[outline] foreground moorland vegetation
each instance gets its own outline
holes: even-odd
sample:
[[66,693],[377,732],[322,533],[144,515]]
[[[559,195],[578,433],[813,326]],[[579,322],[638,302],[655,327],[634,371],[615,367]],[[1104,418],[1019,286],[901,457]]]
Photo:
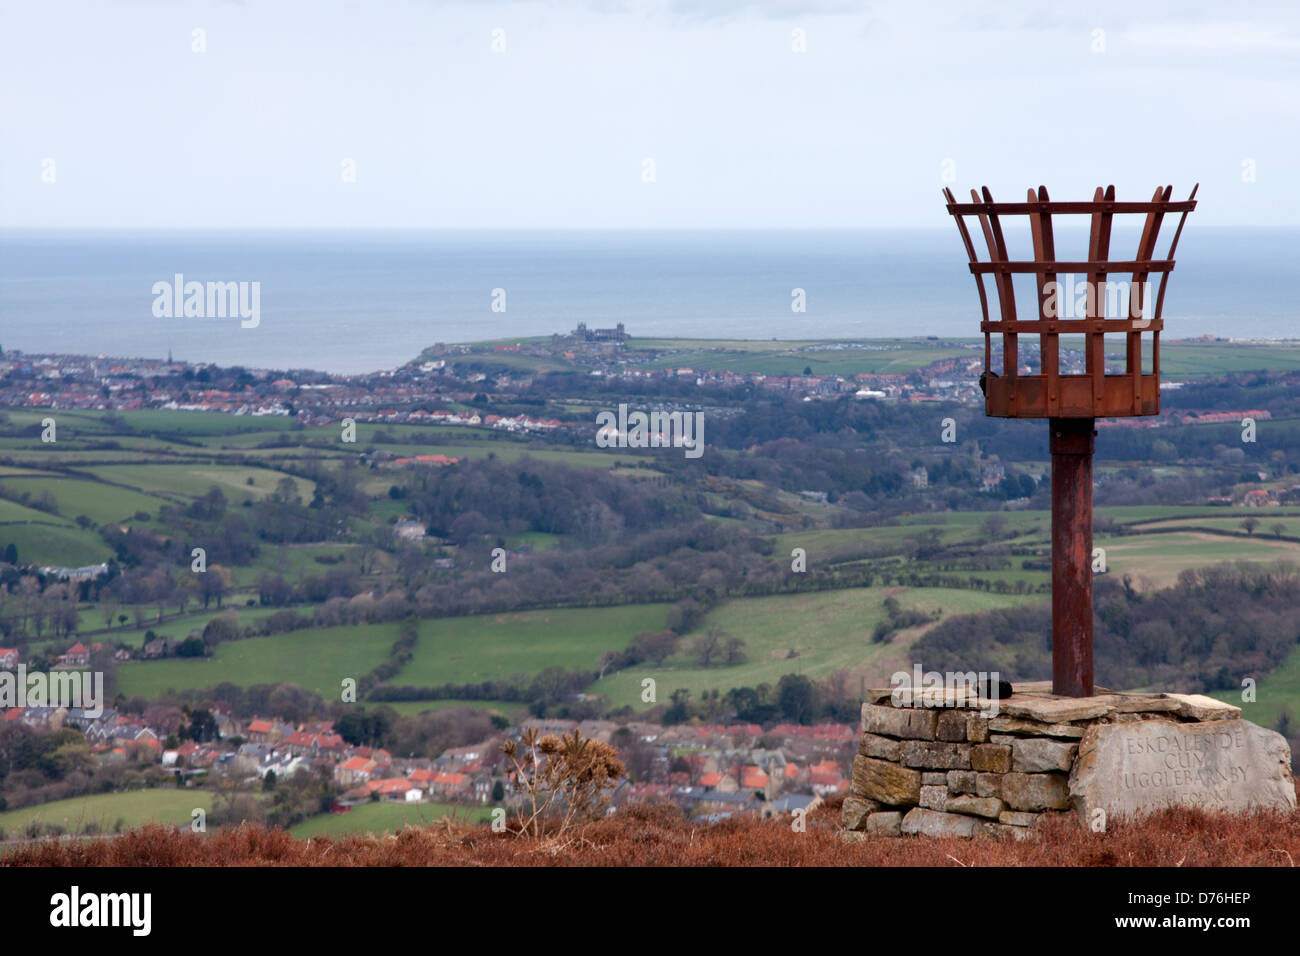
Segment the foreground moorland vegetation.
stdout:
[[448,821],[428,827],[409,826],[390,835],[296,840],[286,832],[245,825],[206,836],[151,826],[112,839],[58,843],[50,841],[18,848],[0,858],[2,866],[793,866],[1154,866],[1169,867],[1244,866],[1293,867],[1300,858],[1300,814],[1263,813],[1252,816],[1218,816],[1190,809],[1167,809],[1139,823],[1116,822],[1104,833],[1091,832],[1068,813],[1045,824],[1037,838],[1022,840],[878,837],[846,845],[840,837],[837,799],[808,814],[806,832],[794,832],[788,820],[736,818],[713,824],[690,822],[672,805],[642,804],[558,837],[523,839],[511,832],[493,833],[489,827]]

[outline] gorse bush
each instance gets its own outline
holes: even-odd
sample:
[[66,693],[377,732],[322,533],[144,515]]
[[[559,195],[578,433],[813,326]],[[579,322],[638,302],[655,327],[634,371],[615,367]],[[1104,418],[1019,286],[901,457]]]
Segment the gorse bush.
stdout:
[[528,728],[518,742],[509,739],[501,749],[513,766],[512,775],[516,791],[521,795],[517,811],[518,834],[537,838],[542,832],[543,823],[552,824],[555,834],[562,834],[573,825],[596,819],[608,805],[611,792],[626,771],[616,748],[606,743],[582,738],[577,730],[564,736],[542,735],[534,728]]

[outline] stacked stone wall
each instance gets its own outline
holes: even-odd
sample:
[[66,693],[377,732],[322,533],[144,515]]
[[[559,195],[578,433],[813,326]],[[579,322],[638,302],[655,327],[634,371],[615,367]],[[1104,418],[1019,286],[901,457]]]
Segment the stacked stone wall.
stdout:
[[[862,839],[868,834],[902,835],[1027,837],[1049,815],[1073,812],[1085,818],[1103,800],[1095,794],[1097,783],[1088,773],[1097,744],[1113,736],[1101,728],[1157,720],[1176,738],[1205,736],[1181,725],[1221,721],[1219,739],[1262,739],[1251,759],[1261,764],[1260,777],[1271,777],[1263,801],[1285,806],[1288,786],[1291,807],[1296,806],[1288,756],[1285,767],[1269,767],[1279,760],[1271,733],[1239,719],[1241,709],[1200,695],[1102,693],[1092,698],[1056,698],[1044,684],[1019,685],[1003,700],[966,699],[952,691],[918,694],[915,702],[889,688],[870,692],[862,708],[860,750],[854,760],[850,792],[842,808],[847,840]],[[1226,806],[1234,799],[1209,769],[1194,768],[1165,774],[1188,785],[1160,797],[1166,803],[1212,801],[1205,793],[1218,793]],[[1152,781],[1137,772],[1119,776],[1116,787]],[[1206,781],[1204,791],[1195,789],[1198,779]],[[1190,765],[1196,762],[1189,756],[1177,758]]]

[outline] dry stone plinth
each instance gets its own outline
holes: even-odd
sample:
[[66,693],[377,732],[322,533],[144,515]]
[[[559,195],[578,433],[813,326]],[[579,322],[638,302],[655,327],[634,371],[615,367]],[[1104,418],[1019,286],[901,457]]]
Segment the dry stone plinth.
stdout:
[[1094,810],[1103,808],[1108,818],[1142,814],[1167,806],[1200,806],[1208,810],[1243,811],[1258,807],[1296,809],[1289,750],[1282,736],[1241,719],[1241,709],[1201,695],[1115,693],[1101,689],[1091,698],[1054,697],[1047,682],[1015,686],[1014,693],[1003,699],[970,698],[954,691],[901,698],[886,689],[869,690],[862,711],[862,736],[843,816],[847,839],[865,839],[867,834],[1032,838],[1044,817],[1075,810],[1086,823],[1095,824]]
[[[1071,805],[1088,820],[1095,808],[1103,809],[1108,820],[1123,815],[1137,817],[1168,806],[1198,807],[1211,810],[1243,812],[1258,808],[1295,810],[1296,798],[1290,767],[1290,748],[1282,735],[1243,720],[1209,716],[1196,723],[1155,720],[1091,726],[1080,742],[1078,759],[1070,777]],[[1220,714],[1216,708],[1204,713]]]

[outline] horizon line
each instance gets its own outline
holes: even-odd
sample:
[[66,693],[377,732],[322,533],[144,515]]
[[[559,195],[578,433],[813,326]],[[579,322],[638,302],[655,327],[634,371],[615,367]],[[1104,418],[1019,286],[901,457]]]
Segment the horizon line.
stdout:
[[[426,232],[463,233],[522,232],[538,233],[547,232],[709,233],[714,232],[848,232],[893,231],[948,232],[952,225],[946,221],[935,225],[790,226],[398,226],[365,226],[343,225],[315,226],[141,226],[62,225],[58,226],[0,225],[0,233],[71,232],[162,232],[185,233],[235,232],[320,232],[396,232],[415,233]],[[1199,229],[1252,229],[1261,230],[1300,229],[1300,222],[1279,224],[1236,224],[1232,223],[1201,225]],[[1087,230],[1087,224],[1064,224],[1059,228]],[[1004,227],[1015,226],[1015,221],[1003,220]]]

